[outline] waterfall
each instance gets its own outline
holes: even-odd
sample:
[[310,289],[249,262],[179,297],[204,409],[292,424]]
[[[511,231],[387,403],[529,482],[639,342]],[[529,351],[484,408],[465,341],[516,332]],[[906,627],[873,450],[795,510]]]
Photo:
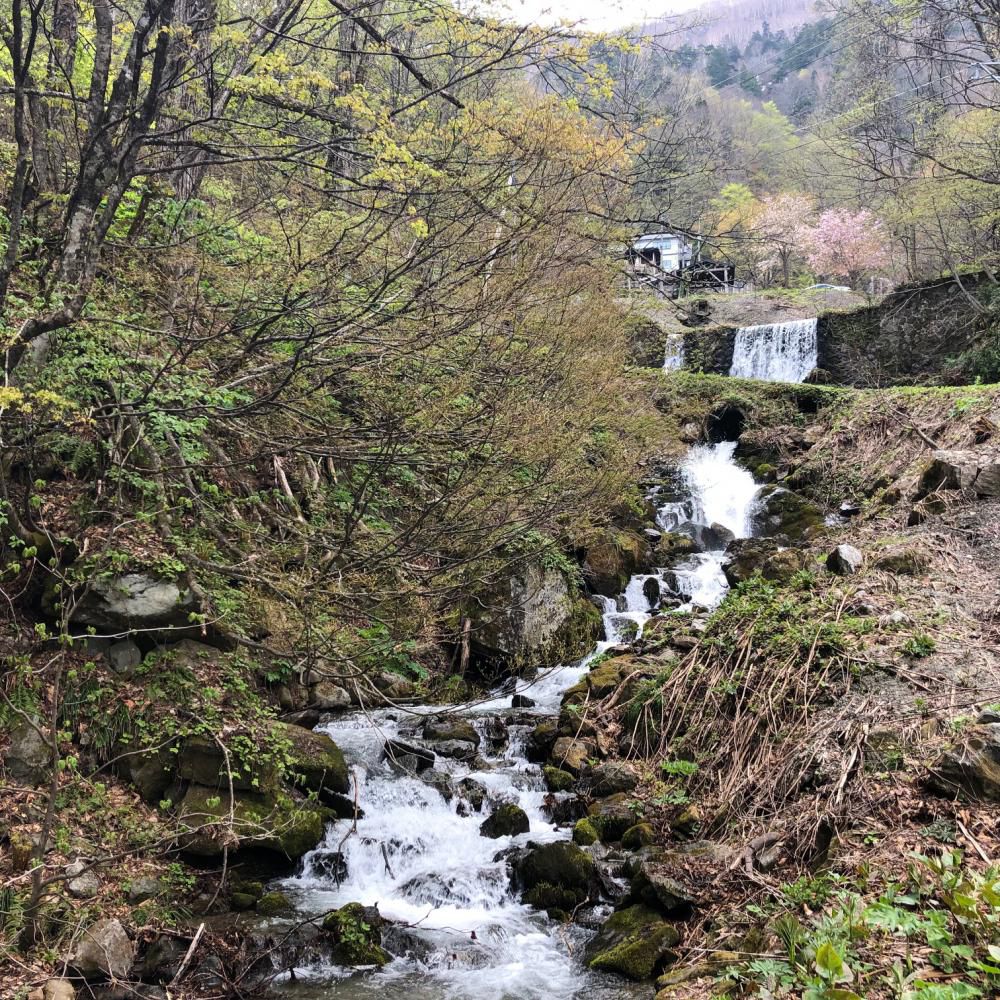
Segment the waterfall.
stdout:
[[664,371],[674,371],[683,367],[684,363],[684,334],[672,333],[667,335],[665,349],[663,368]]
[[801,383],[816,366],[818,351],[816,318],[740,328],[737,333],[730,376],[778,382]]
[[[656,520],[664,530],[684,531],[708,540],[706,550],[671,568],[633,576],[620,598],[595,597],[603,612],[605,637],[585,659],[517,681],[516,690],[534,703],[527,709],[512,709],[510,688],[499,690],[479,704],[410,706],[347,712],[317,727],[335,739],[349,763],[363,813],[354,827],[343,821],[329,826],[323,843],[305,857],[301,873],[282,882],[298,913],[316,916],[349,902],[377,903],[383,916],[398,923],[385,929],[385,945],[396,958],[381,972],[359,977],[320,958],[296,966],[294,981],[284,972],[282,986],[290,1000],[335,996],[352,1000],[633,1000],[650,995],[648,988],[588,970],[582,958],[590,931],[574,922],[557,929],[545,915],[523,904],[509,885],[505,850],[570,837],[570,826],[553,822],[552,802],[565,802],[572,793],[549,793],[539,766],[526,760],[526,741],[537,721],[557,716],[564,691],[586,674],[596,656],[636,637],[659,610],[664,593],[683,611],[716,607],[728,586],[721,569],[726,534],[748,535],[758,485],[733,460],[735,442],[692,446],[679,470],[689,498],[660,504]],[[423,719],[444,712],[460,713],[473,724],[482,739],[475,757],[451,756],[443,744],[421,742]],[[433,768],[420,776],[400,772],[382,752],[388,738],[422,745],[437,752]],[[479,826],[497,805],[516,802],[528,816],[530,832],[493,839],[481,835]],[[471,787],[486,800],[480,813],[464,798]]]

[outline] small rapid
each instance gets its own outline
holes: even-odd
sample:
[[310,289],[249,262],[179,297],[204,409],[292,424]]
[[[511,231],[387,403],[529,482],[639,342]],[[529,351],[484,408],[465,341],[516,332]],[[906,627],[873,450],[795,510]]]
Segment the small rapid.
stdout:
[[[522,680],[475,706],[425,706],[350,712],[318,727],[337,741],[350,765],[363,814],[354,830],[346,819],[331,825],[321,846],[305,857],[302,872],[282,884],[301,915],[318,915],[353,901],[374,906],[393,924],[383,942],[395,958],[382,971],[362,973],[325,964],[299,967],[285,989],[298,1000],[373,998],[399,1000],[620,1000],[648,996],[650,988],[586,969],[581,956],[591,931],[576,924],[560,925],[521,902],[510,888],[503,852],[508,848],[568,838],[571,827],[553,822],[553,808],[572,794],[548,792],[539,765],[528,762],[526,742],[536,723],[558,712],[563,693],[583,675],[597,656],[641,635],[650,617],[665,610],[704,610],[716,607],[727,589],[721,567],[726,538],[750,534],[756,483],[733,462],[734,443],[693,446],[679,470],[684,498],[659,505],[657,521],[664,530],[685,532],[708,541],[705,550],[673,567],[634,576],[618,599],[600,597],[605,636],[585,659]],[[457,714],[472,723],[479,735],[478,753],[471,759],[436,755],[432,766],[418,775],[405,772],[383,752],[387,739],[421,747],[420,728],[427,717]],[[529,817],[529,833],[491,839],[480,834],[480,824],[501,803],[517,803]],[[529,708],[511,708],[514,693],[531,700]],[[595,911],[598,921],[611,909]]]
[[730,375],[734,377],[780,382],[801,383],[817,365],[818,355],[817,317],[741,328],[737,332]]

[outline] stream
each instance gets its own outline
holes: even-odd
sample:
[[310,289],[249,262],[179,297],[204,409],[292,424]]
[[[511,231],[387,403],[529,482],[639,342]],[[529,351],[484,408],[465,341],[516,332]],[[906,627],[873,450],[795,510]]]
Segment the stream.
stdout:
[[[288,995],[307,1000],[378,997],[382,1000],[615,1000],[648,995],[649,987],[586,969],[580,957],[591,931],[575,924],[561,925],[518,901],[511,891],[505,861],[497,856],[508,847],[569,838],[573,823],[556,826],[548,812],[541,766],[527,761],[524,740],[541,718],[558,714],[562,693],[584,674],[595,657],[641,629],[653,614],[647,581],[655,577],[660,592],[671,591],[684,610],[715,608],[726,592],[722,542],[672,568],[636,576],[617,600],[602,597],[605,638],[579,663],[554,668],[474,706],[429,706],[344,714],[318,728],[337,741],[357,779],[359,803],[365,812],[355,833],[345,839],[346,821],[329,826],[324,844],[305,857],[301,873],[281,883],[300,915],[320,914],[350,902],[377,904],[383,917],[406,927],[384,930],[384,944],[396,958],[383,969],[373,973],[322,965],[295,969],[295,981],[284,984]],[[679,471],[687,497],[666,501],[658,507],[658,522],[664,530],[682,530],[711,541],[722,527],[738,537],[749,535],[757,483],[732,460],[736,442],[692,446]],[[396,771],[384,754],[385,740],[398,738],[419,745],[421,717],[460,713],[474,724],[481,738],[480,757],[468,763],[440,756],[420,778]],[[530,833],[489,839],[479,833],[480,824],[501,802],[515,802],[529,815]],[[486,790],[481,813],[473,810],[461,788]],[[510,707],[514,692],[533,700],[528,709]]]

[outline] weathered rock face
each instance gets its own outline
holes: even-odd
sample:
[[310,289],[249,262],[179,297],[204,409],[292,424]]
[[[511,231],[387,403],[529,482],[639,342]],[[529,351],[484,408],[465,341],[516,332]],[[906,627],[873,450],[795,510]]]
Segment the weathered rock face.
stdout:
[[307,730],[297,726],[274,722],[271,727],[272,734],[287,742],[288,746],[287,764],[298,785],[308,791],[319,792],[326,790],[341,794],[348,794],[352,787],[343,754],[337,745],[328,735]]
[[952,451],[940,450],[934,452],[931,461],[921,477],[918,493],[921,497],[940,489],[952,489],[971,490],[979,497],[1000,498],[1000,453],[968,450],[958,450]]
[[551,766],[567,772],[578,777],[584,770],[590,757],[596,752],[596,745],[589,741],[584,739],[569,737],[560,737],[554,742],[550,757]]
[[976,726],[964,733],[956,744],[931,764],[928,783],[933,790],[945,796],[1000,801],[1000,723],[985,723]]
[[622,761],[610,761],[599,763],[588,769],[586,776],[587,784],[594,795],[603,796],[632,791],[637,787],[639,781],[638,776],[628,763]]
[[823,513],[815,504],[794,492],[778,486],[769,486],[761,489],[758,498],[758,505],[753,517],[755,535],[762,537],[784,536],[791,542],[803,541],[824,525]]
[[10,734],[10,743],[4,758],[4,764],[10,779],[32,785],[37,785],[46,780],[51,762],[51,750],[36,727],[23,720],[15,725]]
[[478,659],[516,669],[525,666],[548,666],[583,655],[593,644],[600,632],[601,620],[599,612],[589,602],[575,598],[565,577],[558,570],[532,565],[523,568],[504,585],[483,599],[482,604],[469,612],[473,622],[472,646]]
[[199,610],[195,599],[191,592],[171,580],[162,579],[146,573],[131,573],[109,579],[95,579],[75,610],[73,619],[75,623],[94,626],[99,629],[117,632],[123,632],[133,629],[156,629],[169,627],[190,626],[190,614]]
[[614,913],[588,944],[585,955],[590,968],[616,973],[636,981],[651,979],[667,965],[677,960],[677,956],[671,949],[680,941],[680,935],[676,928],[664,921],[658,912],[642,905],[635,905]]
[[848,544],[842,544],[835,547],[827,556],[826,567],[832,573],[843,576],[855,574],[860,570],[864,562],[863,552]]
[[585,578],[595,592],[610,597],[615,597],[624,590],[631,576],[648,568],[651,564],[652,556],[647,539],[642,535],[628,531],[621,530],[607,533],[587,547],[583,569]]
[[352,702],[350,693],[344,688],[328,680],[322,680],[311,689],[309,703],[322,711],[332,711],[349,708]]
[[228,788],[231,774],[233,788],[242,791],[264,791],[275,786],[277,779],[277,770],[273,763],[257,757],[245,760],[242,755],[232,751],[226,752],[221,744],[207,736],[192,736],[184,739],[177,755],[177,773],[181,778],[209,788]]
[[235,792],[232,801],[232,822],[230,826],[230,798],[227,790],[216,790],[192,784],[180,804],[178,819],[180,827],[189,831],[180,838],[183,849],[188,853],[202,857],[220,857],[227,843],[230,848],[251,847],[265,849],[293,861],[317,846],[322,839],[324,830],[323,814],[285,794],[262,795],[246,792]]
[[68,960],[69,966],[75,969],[85,979],[115,978],[124,979],[127,975],[135,957],[135,948],[118,919],[102,919],[90,926],[81,936]]
[[818,364],[839,384],[863,386],[870,384],[870,375],[876,371],[883,383],[912,384],[933,375],[936,383],[967,384],[973,379],[951,364],[952,359],[974,345],[989,322],[987,310],[976,311],[966,293],[982,299],[993,290],[988,275],[963,275],[961,288],[954,280],[936,280],[922,286],[906,286],[891,293],[879,305],[846,313],[830,313],[820,316],[818,326],[819,353]]
[[66,867],[65,874],[69,877],[66,884],[69,894],[73,897],[79,899],[90,899],[97,895],[101,887],[101,883],[96,871],[88,870],[88,865],[85,861],[77,860]]
[[727,546],[722,567],[723,572],[730,586],[734,587],[758,573],[765,579],[777,582],[787,582],[798,572],[808,567],[808,556],[799,549],[781,547],[772,539],[756,538],[737,539]]

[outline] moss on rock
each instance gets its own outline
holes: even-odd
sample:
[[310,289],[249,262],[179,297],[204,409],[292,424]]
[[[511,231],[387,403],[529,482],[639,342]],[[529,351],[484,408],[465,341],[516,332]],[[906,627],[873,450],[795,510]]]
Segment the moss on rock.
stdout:
[[676,928],[665,922],[656,911],[640,904],[614,913],[606,922],[588,946],[586,956],[590,968],[616,973],[637,981],[650,979],[677,957],[670,949],[680,941],[680,935]]
[[556,767],[546,765],[543,769],[543,774],[547,788],[553,792],[559,792],[568,791],[573,785],[575,780],[573,775],[566,771]]
[[577,821],[574,827],[572,838],[574,843],[581,846],[589,846],[595,843],[600,839],[599,832],[594,822],[589,818],[585,817]]
[[494,839],[507,836],[515,836],[529,831],[530,825],[527,814],[518,805],[511,803],[503,803],[479,826],[481,835]]
[[325,915],[322,926],[324,931],[331,935],[334,941],[334,959],[340,964],[354,966],[374,966],[381,967],[391,961],[391,957],[382,947],[382,919],[376,907],[366,907],[354,901]]
[[329,736],[293,725],[276,722],[271,727],[272,735],[286,747],[286,767],[304,789],[315,792],[325,789],[340,794],[349,794],[351,786],[347,766],[340,748]]
[[263,916],[274,916],[291,911],[291,905],[286,895],[279,891],[272,891],[264,894],[257,902],[256,907],[258,913]]
[[630,850],[637,850],[644,846],[648,846],[654,843],[655,839],[655,835],[652,826],[648,823],[643,822],[634,825],[625,831],[622,836],[621,841],[623,848]]

